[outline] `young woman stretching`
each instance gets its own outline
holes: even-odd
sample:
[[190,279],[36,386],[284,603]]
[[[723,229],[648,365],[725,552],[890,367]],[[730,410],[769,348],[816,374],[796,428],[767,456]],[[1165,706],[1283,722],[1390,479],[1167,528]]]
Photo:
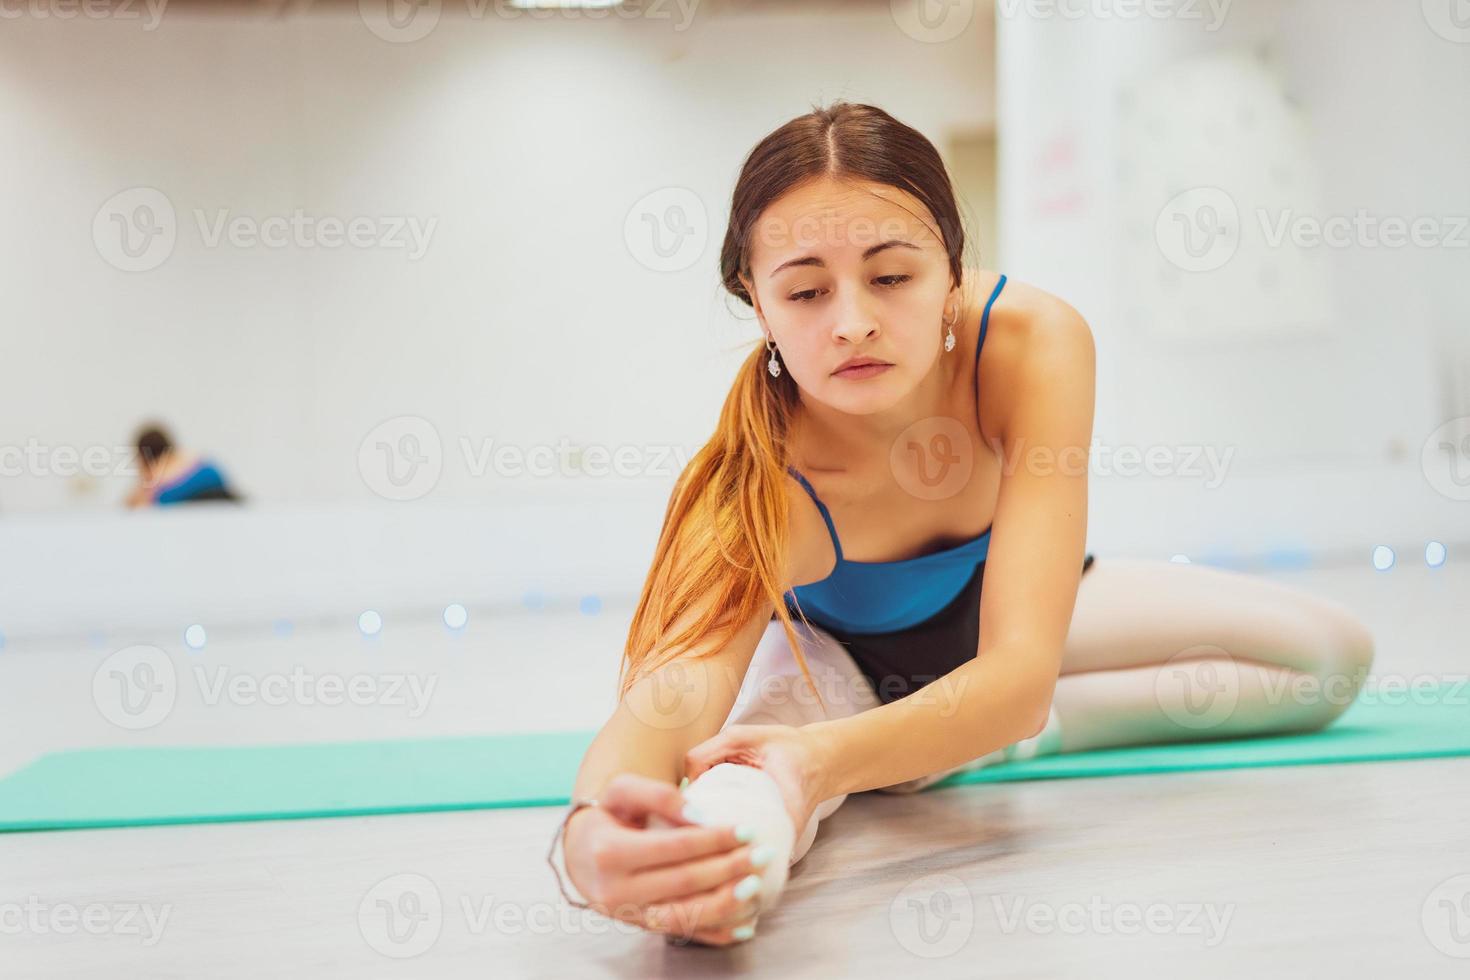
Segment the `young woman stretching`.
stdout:
[[755,146],[739,175],[720,259],[726,289],[753,308],[766,342],[743,362],[714,434],[678,479],[625,648],[619,705],[584,757],[562,836],[568,876],[592,908],[651,930],[716,945],[750,938],[759,904],[760,873],[776,856],[744,827],[700,825],[679,790],[722,761],[760,769],[774,780],[796,838],[784,861],[800,861],[823,819],[854,791],[914,792],[958,771],[1021,755],[1173,741],[1307,731],[1328,725],[1354,697],[1372,659],[1372,635],[1343,606],[1253,576],[1170,561],[1093,557],[1086,552],[1087,466],[1094,410],[1094,345],[1088,326],[1072,307],[1034,286],[962,265],[964,238],[951,182],[932,143],[876,107],[842,102],[790,120]]

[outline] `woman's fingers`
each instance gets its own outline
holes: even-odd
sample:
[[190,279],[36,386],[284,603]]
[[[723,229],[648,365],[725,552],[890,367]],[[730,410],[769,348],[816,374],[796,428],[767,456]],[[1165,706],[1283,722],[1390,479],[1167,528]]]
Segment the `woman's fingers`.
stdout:
[[628,900],[641,904],[664,902],[677,897],[707,892],[721,885],[738,883],[738,880],[759,871],[752,859],[763,859],[762,864],[771,860],[770,849],[758,854],[753,845],[742,845],[733,850],[698,859],[655,867],[632,874],[626,881]]
[[745,830],[731,825],[711,826],[696,826],[667,829],[652,828],[647,830],[631,831],[623,846],[624,867],[630,871],[679,864],[731,851],[745,843],[737,834],[744,835]]
[[697,894],[688,895],[670,902],[655,903],[644,907],[645,928],[661,932],[691,935],[698,931],[732,927],[754,917],[759,911],[760,877],[754,874]]
[[645,827],[650,814],[656,814],[675,826],[686,826],[693,823],[682,815],[686,803],[679,789],[672,784],[637,774],[621,773],[609,780],[599,797],[599,805],[625,823],[637,827]]
[[683,946],[691,944],[713,946],[726,946],[741,943],[754,937],[758,916],[739,924],[713,929],[695,931],[692,935],[668,934],[665,940],[671,944]]
[[744,729],[748,726],[732,725],[687,751],[684,760],[685,773],[691,782],[719,763],[728,761],[753,765],[749,757],[750,748],[747,743]]

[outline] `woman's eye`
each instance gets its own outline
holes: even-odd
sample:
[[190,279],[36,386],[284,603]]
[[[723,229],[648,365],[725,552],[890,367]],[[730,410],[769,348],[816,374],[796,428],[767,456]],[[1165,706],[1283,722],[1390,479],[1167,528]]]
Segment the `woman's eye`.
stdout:
[[[894,288],[910,280],[913,276],[906,274],[894,274],[876,278],[874,281],[888,288]],[[809,302],[816,297],[819,289],[810,289],[791,294],[788,298],[791,302],[804,303]]]

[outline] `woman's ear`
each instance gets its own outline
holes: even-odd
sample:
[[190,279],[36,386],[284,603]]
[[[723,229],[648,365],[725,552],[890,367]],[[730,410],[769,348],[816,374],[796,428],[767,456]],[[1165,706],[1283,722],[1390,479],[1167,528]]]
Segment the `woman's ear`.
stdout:
[[770,332],[766,324],[760,301],[752,282],[742,274],[737,274],[746,291],[761,327],[764,335],[769,336]]

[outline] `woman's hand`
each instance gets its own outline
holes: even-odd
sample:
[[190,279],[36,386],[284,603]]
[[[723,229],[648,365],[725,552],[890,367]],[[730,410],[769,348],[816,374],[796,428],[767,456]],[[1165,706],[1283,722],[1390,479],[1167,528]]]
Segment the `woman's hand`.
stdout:
[[[564,849],[567,872],[573,884],[599,913],[655,932],[690,938],[713,946],[739,941],[733,930],[754,918],[758,906],[755,897],[736,898],[736,886],[759,869],[750,861],[755,843],[740,842],[731,826],[701,826],[683,818],[685,802],[679,790],[669,783],[637,774],[623,773],[614,776],[599,795],[599,805],[578,810],[567,824]],[[657,815],[673,827],[649,826],[651,816]]]
[[125,505],[130,508],[136,508],[144,506],[152,502],[152,487],[147,483],[140,481],[129,493],[125,500]]
[[737,725],[728,727],[691,749],[685,756],[685,772],[691,783],[704,772],[723,761],[760,768],[768,773],[779,786],[799,840],[816,808],[825,798],[824,765],[816,746],[805,728],[783,725]]

